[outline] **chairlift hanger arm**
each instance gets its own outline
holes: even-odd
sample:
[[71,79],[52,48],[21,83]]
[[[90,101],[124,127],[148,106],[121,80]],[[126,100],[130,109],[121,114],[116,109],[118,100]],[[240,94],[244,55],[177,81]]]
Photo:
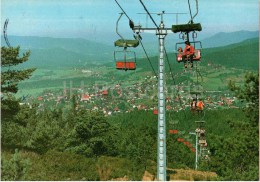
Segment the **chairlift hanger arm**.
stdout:
[[119,22],[124,13],[120,13],[120,17],[118,19],[116,23],[116,32],[122,40],[124,40],[125,43],[125,40],[122,35],[118,32],[118,28]]
[[129,25],[131,29],[133,29],[135,25],[134,24],[134,23],[127,14],[122,7],[118,2],[117,0],[115,0],[115,1],[119,7],[129,20]]
[[198,12],[198,0],[194,0],[196,1],[196,13],[192,16],[190,22],[189,20],[188,25],[189,23],[193,23],[194,18],[197,16]]
[[[132,29],[136,31],[138,30],[140,31],[151,30],[159,30],[156,28],[143,28],[140,26],[136,26]],[[171,31],[173,29],[171,28],[163,28],[163,30]]]

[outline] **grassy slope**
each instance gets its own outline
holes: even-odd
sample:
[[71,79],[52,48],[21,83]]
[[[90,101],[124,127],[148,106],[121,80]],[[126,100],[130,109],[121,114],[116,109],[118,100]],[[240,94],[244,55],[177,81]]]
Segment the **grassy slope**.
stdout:
[[232,67],[250,70],[258,70],[259,64],[259,39],[257,38],[252,38],[254,39],[249,39],[240,43],[233,44],[228,46],[217,48],[205,49],[205,51],[203,54],[203,59],[214,63],[223,65],[227,67]]

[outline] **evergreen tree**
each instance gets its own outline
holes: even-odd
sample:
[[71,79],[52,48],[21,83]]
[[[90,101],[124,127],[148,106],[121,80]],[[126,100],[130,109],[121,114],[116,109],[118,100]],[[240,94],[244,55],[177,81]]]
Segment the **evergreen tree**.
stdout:
[[235,92],[238,98],[246,101],[247,105],[244,110],[246,115],[249,120],[248,122],[238,123],[231,122],[231,127],[235,128],[237,132],[241,137],[240,141],[243,141],[239,147],[241,151],[242,150],[247,154],[243,158],[243,162],[239,172],[241,175],[240,179],[245,180],[259,180],[259,74],[251,73],[247,73],[245,77],[245,84],[241,87],[237,86],[231,82],[229,86],[230,86],[231,90]]
[[214,143],[211,143],[210,148],[212,155],[211,159],[212,159],[209,163],[209,169],[212,171],[216,171],[221,178],[221,180],[237,180],[250,181],[259,180],[259,155],[258,157],[259,149],[259,140],[258,136],[259,130],[258,118],[259,114],[258,110],[259,96],[259,78],[258,74],[248,73],[245,78],[245,82],[243,86],[236,86],[234,82],[230,82],[229,85],[230,89],[235,92],[237,97],[242,100],[246,101],[247,105],[244,109],[245,116],[248,118],[238,118],[230,120],[228,118],[226,121],[230,128],[231,135],[220,136],[216,136],[211,135],[208,139],[214,141]]
[[15,100],[14,94],[17,93],[18,89],[18,84],[22,81],[29,78],[34,70],[36,70],[34,68],[30,69],[26,69],[22,70],[17,68],[16,66],[27,61],[28,61],[30,55],[30,51],[25,52],[20,58],[19,51],[20,53],[20,48],[19,46],[15,48],[13,47],[1,47],[1,94],[2,92],[1,99],[1,100],[2,121],[12,120],[13,116],[18,112],[19,108],[19,102],[16,98]]
[[248,104],[245,110],[246,114],[250,120],[251,121],[251,125],[256,126],[258,126],[259,112],[259,74],[249,73],[247,73],[245,77],[245,81],[244,86],[240,87],[235,85],[235,82],[230,82],[229,85],[230,89],[235,92],[238,98],[243,100],[247,101]]

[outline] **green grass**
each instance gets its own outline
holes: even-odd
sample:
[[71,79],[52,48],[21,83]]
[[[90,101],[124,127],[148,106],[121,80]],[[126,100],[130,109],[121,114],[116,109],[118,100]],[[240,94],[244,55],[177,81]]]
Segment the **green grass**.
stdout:
[[233,67],[250,70],[258,70],[259,64],[259,55],[258,57],[259,51],[259,39],[257,38],[253,38],[255,39],[250,39],[239,43],[223,47],[217,48],[206,49],[204,54],[203,55],[203,59],[214,62],[212,63],[224,65],[227,67]]

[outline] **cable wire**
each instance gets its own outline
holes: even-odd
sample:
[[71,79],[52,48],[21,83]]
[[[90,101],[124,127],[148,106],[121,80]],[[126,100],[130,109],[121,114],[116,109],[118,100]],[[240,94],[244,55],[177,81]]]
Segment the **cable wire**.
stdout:
[[117,0],[115,0],[115,1],[120,8],[127,17],[130,21],[131,20],[129,16],[128,16],[124,10],[118,2]]
[[[174,77],[172,73],[174,73],[172,71],[168,57],[167,51],[166,50],[164,46],[164,49],[166,57],[167,62],[169,66],[171,77],[172,75],[173,82],[175,86],[176,84]],[[182,108],[183,108],[183,105],[181,99],[180,94],[179,90],[180,92],[180,88],[177,88],[177,95],[179,99],[179,103]],[[186,117],[186,113],[184,112],[185,117]]]
[[190,22],[193,23],[193,19],[191,10],[190,1],[191,0],[188,0],[188,2],[190,14],[191,19]]
[[190,21],[193,21],[196,16],[197,16],[198,12],[198,0],[196,0],[196,13],[192,16],[191,20],[187,23],[189,24],[190,23],[194,23]]
[[146,7],[142,1],[143,0],[139,0],[142,5],[147,13],[154,24],[158,30],[158,32],[160,28],[159,27],[156,23],[155,21]]
[[[155,75],[158,80],[158,76],[157,76],[155,71],[152,65],[147,53],[141,40],[139,36],[137,36],[137,38],[141,44],[142,47],[148,60]],[[133,22],[127,14],[122,7],[118,2],[117,0],[115,0],[115,1],[126,16],[129,20],[129,21],[133,23]],[[155,24],[157,26],[158,30],[160,28]]]
[[143,49],[148,60],[153,71],[155,76],[156,76],[156,77],[158,81],[158,77],[153,67],[151,62],[145,49],[141,40],[139,39],[140,42]]

